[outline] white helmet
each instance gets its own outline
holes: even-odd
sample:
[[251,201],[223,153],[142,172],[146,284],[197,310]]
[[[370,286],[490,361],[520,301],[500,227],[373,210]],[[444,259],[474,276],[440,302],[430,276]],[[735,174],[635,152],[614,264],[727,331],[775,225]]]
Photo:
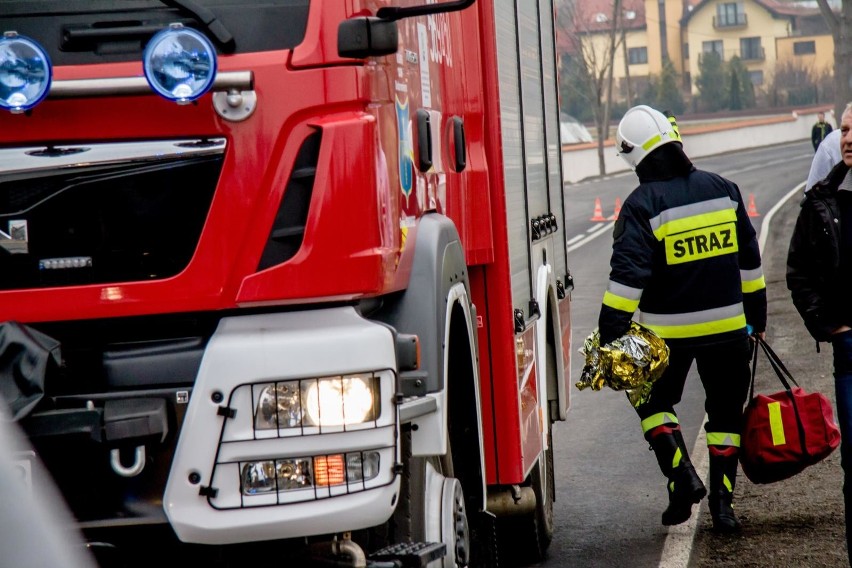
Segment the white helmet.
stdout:
[[623,159],[635,170],[638,165],[650,152],[664,144],[681,140],[674,118],[668,118],[662,113],[646,105],[639,105],[629,109],[625,114],[619,124],[616,135],[616,146],[618,154]]

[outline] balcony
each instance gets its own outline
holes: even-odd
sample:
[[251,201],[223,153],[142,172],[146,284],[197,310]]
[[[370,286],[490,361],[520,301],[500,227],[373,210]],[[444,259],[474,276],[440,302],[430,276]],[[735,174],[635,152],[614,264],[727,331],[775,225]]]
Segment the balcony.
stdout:
[[748,24],[747,14],[743,13],[735,13],[737,14],[719,15],[713,17],[713,26],[717,29],[723,29],[741,27],[746,27]]

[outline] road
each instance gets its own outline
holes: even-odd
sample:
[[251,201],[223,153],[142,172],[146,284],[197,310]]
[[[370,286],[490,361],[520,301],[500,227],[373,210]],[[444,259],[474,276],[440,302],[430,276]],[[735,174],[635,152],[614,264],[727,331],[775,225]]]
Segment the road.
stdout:
[[[579,567],[608,567],[655,568],[659,566],[668,531],[660,522],[660,515],[667,502],[665,487],[655,459],[642,436],[638,419],[623,394],[607,390],[597,392],[572,390],[572,409],[567,421],[556,425],[554,434],[557,498],[555,507],[556,529],[548,559],[538,566],[550,568]],[[609,273],[608,261],[611,250],[611,222],[592,222],[596,199],[600,200],[603,216],[612,216],[617,199],[623,201],[637,183],[636,175],[631,172],[566,186],[568,258],[575,285],[572,300],[573,343],[575,352],[572,363],[573,382],[579,378],[582,361],[576,351],[594,327]],[[697,167],[718,173],[737,183],[747,205],[754,204],[752,221],[759,233],[765,213],[807,177],[812,151],[806,139],[802,142],[705,158],[695,161]],[[704,417],[703,392],[696,377],[691,377],[678,410],[688,447],[694,447]]]

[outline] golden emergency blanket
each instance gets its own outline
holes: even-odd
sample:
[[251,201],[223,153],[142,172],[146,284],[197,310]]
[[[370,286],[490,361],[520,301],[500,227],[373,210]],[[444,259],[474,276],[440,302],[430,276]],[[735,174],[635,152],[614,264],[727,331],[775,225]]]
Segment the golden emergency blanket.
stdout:
[[631,327],[625,335],[603,346],[599,346],[599,333],[596,328],[585,340],[583,347],[579,352],[585,356],[585,364],[579,381],[575,385],[581,390],[588,388],[600,391],[605,385],[614,390],[625,390],[633,407],[637,407],[649,400],[653,383],[659,379],[668,364],[669,348],[662,339],[650,330],[635,322],[631,322]]

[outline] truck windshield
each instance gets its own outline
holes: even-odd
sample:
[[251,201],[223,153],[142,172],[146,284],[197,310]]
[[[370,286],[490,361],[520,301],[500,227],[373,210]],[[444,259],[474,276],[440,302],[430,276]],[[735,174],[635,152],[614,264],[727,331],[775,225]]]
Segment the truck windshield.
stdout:
[[47,49],[54,65],[68,65],[137,60],[147,41],[156,30],[176,21],[205,33],[221,48],[221,44],[193,12],[211,13],[233,38],[235,47],[224,52],[243,53],[293,48],[303,41],[311,0],[192,0],[198,10],[176,7],[177,3],[159,0],[0,0],[0,33],[12,31],[31,37]]

